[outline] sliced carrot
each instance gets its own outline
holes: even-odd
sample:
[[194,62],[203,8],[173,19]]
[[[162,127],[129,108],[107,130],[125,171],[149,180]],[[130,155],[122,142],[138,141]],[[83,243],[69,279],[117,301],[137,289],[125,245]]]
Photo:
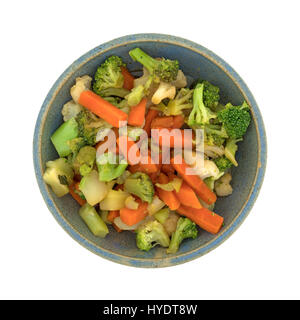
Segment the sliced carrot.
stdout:
[[69,186],[69,191],[71,195],[79,204],[79,205],[83,206],[86,202],[87,201],[83,199],[75,192],[76,188],[76,184],[73,184]]
[[223,224],[224,218],[217,214],[211,211],[206,208],[197,209],[181,205],[176,211],[181,214],[192,220],[194,222],[200,227],[208,232],[215,234],[218,233],[221,228]]
[[153,109],[149,109],[149,110],[145,118],[145,124],[143,128],[146,132],[148,136],[149,138],[151,134],[151,124],[153,119],[156,118],[159,113],[159,111]]
[[114,219],[119,216],[120,216],[119,210],[112,210],[111,212],[110,210],[107,216],[107,220],[113,223]]
[[[192,138],[193,140],[193,134],[191,140],[191,136],[187,134],[184,130],[178,129],[173,130],[173,128],[159,128],[159,136],[155,135],[152,135],[153,140],[161,146],[166,146],[166,143],[169,143],[169,147],[173,148],[177,146],[181,146],[183,148],[187,148],[191,149],[193,147],[193,143]],[[164,131],[160,132],[162,130],[168,130],[169,132],[169,139],[164,139],[163,132]]]
[[86,90],[81,93],[78,103],[80,104],[109,123],[113,126],[119,128],[120,126],[119,121],[127,121],[128,115],[124,112],[113,105],[101,97],[90,90]]
[[141,100],[141,101],[138,105],[131,107],[131,109],[128,118],[128,124],[134,126],[141,126],[143,125],[145,120],[145,116],[147,100],[146,98],[145,98]]
[[161,169],[162,172],[167,174],[172,173],[176,172],[175,171],[174,167],[170,164],[162,164]]
[[120,211],[120,217],[123,223],[124,223],[130,226],[134,225],[144,219],[147,215],[147,213],[148,203],[144,202],[143,202],[139,199],[135,200],[140,203],[138,209],[134,210],[126,208],[122,208]]
[[124,89],[131,90],[133,88],[134,84],[134,78],[128,70],[127,68],[122,66],[121,68],[121,72],[123,76],[124,80],[123,87]]
[[[179,208],[180,204],[180,202],[176,196],[174,191],[167,191],[162,189],[158,187],[156,187],[156,190],[159,197],[171,210],[175,210]],[[169,178],[163,173],[160,173],[159,177],[158,178],[158,182],[161,184],[166,184],[169,182]]]
[[181,115],[176,115],[178,116],[173,116],[173,127],[172,127],[173,129],[177,128],[179,129],[183,126],[184,122],[184,117]]
[[208,204],[213,204],[217,199],[216,195],[208,188],[201,178],[197,175],[192,175],[194,174],[188,175],[186,173],[187,169],[191,169],[191,167],[187,165],[180,155],[180,158],[175,160],[173,157],[171,160],[171,162],[174,168],[177,172],[188,185],[194,189],[194,190],[200,198]]
[[176,195],[179,200],[181,203],[183,205],[198,209],[201,209],[202,207],[194,191],[187,183],[183,181],[180,189],[179,192],[176,192]]
[[173,117],[171,116],[164,116],[162,117],[157,117],[152,120],[151,125],[151,129],[169,128],[172,128],[174,123],[173,122]]

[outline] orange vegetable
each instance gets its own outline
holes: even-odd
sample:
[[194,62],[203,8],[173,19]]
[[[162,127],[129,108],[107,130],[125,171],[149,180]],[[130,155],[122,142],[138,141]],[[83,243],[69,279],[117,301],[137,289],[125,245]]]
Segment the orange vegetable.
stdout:
[[172,173],[176,172],[175,171],[174,167],[170,164],[162,164],[161,169],[161,171],[167,174]]
[[190,219],[194,222],[200,227],[208,232],[215,234],[218,233],[221,228],[223,224],[224,218],[206,208],[197,209],[181,205],[177,210],[177,212],[185,216]]
[[111,212],[110,210],[107,216],[107,220],[113,223],[114,219],[119,216],[120,216],[119,210],[112,210]]
[[[169,141],[169,146],[173,149],[176,145],[179,146],[181,145],[182,147],[191,149],[193,147],[193,143],[190,138],[190,135],[186,134],[184,130],[178,129],[174,130],[173,135],[172,136],[172,132],[173,128],[160,128],[159,131],[162,130],[168,130],[170,135],[169,140],[165,140]],[[165,141],[162,134],[161,133],[158,137],[155,135],[152,136],[153,140],[161,146],[165,146]]]
[[187,183],[183,181],[180,189],[179,192],[176,192],[176,195],[179,200],[181,203],[183,205],[198,209],[201,209],[202,207],[194,191]]
[[128,70],[127,68],[122,66],[121,68],[121,72],[123,76],[124,80],[123,87],[124,89],[131,90],[133,88],[134,84],[134,78]]
[[172,157],[171,162],[174,168],[177,172],[187,184],[194,189],[194,190],[200,198],[208,204],[211,204],[215,202],[217,198],[215,194],[210,190],[199,176],[195,175],[187,175],[186,172],[187,169],[190,168],[180,156],[179,162],[180,161],[183,163],[179,164],[175,163],[175,159],[173,158]]
[[90,90],[86,90],[81,93],[78,103],[80,104],[109,123],[113,126],[119,128],[119,121],[127,121],[128,115],[124,112],[113,105],[107,101]]
[[[162,189],[158,187],[156,187],[156,190],[159,197],[171,210],[175,210],[179,208],[180,204],[180,202],[176,196],[174,191],[167,191]],[[158,178],[158,183],[162,184],[166,184],[169,182],[169,178],[163,173],[160,173],[159,177]]]
[[157,117],[152,120],[151,125],[151,129],[169,128],[172,128],[173,126],[173,117],[171,116],[165,116],[161,117]]
[[79,183],[78,183],[75,184],[73,184],[69,186],[69,190],[71,195],[79,204],[79,205],[83,206],[86,202],[87,201],[83,199],[74,191],[77,189],[76,186],[78,184],[79,186]]
[[149,109],[149,110],[145,118],[145,124],[143,128],[146,132],[148,136],[149,137],[150,137],[151,131],[151,124],[153,119],[156,118],[159,112],[157,110]]
[[178,116],[173,116],[173,127],[172,127],[173,129],[177,128],[179,129],[183,126],[184,122],[184,117],[181,115],[176,115]]
[[[110,133],[105,137],[103,141],[99,141],[96,145],[96,147],[95,145],[96,150],[103,144],[107,142],[110,134],[112,134],[112,132],[108,132]],[[115,143],[115,139],[110,139],[108,144],[107,145],[107,150],[104,150],[104,152],[108,151],[108,149],[110,149],[113,145]],[[117,128],[112,128],[111,130],[114,132],[116,140],[118,138],[119,134],[119,132]],[[116,146],[116,154],[118,154],[118,146]]]
[[147,213],[148,203],[144,202],[143,202],[139,199],[138,199],[135,201],[139,203],[139,205],[138,209],[134,210],[126,208],[122,208],[120,211],[120,217],[123,223],[124,223],[130,226],[134,225],[144,219],[147,215]]
[[145,98],[141,100],[141,101],[138,105],[131,107],[131,109],[128,118],[128,124],[134,126],[142,126],[145,120],[145,116],[147,99]]

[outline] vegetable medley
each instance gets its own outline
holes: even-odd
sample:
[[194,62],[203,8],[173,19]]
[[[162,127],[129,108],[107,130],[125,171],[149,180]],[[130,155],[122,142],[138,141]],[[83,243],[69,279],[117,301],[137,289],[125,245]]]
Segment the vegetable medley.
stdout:
[[[239,142],[243,139],[251,120],[249,107],[245,101],[240,105],[224,104],[220,102],[219,88],[206,80],[197,80],[189,87],[177,60],[162,58],[153,58],[139,48],[129,51],[129,56],[143,66],[143,75],[136,79],[131,75],[122,59],[116,56],[109,57],[97,68],[93,80],[88,74],[78,78],[70,91],[72,99],[63,106],[62,113],[64,123],[51,135],[51,140],[59,156],[56,160],[47,162],[43,178],[57,196],[61,197],[69,193],[80,205],[79,214],[90,230],[95,236],[104,237],[110,232],[108,225],[112,226],[117,232],[136,232],[136,244],[139,249],[147,251],[157,245],[167,248],[167,253],[176,253],[184,239],[197,237],[199,228],[214,234],[218,233],[224,224],[224,217],[212,211],[218,196],[223,197],[231,194],[233,190],[230,184],[232,178],[230,172],[232,166],[237,166],[236,154]],[[203,161],[199,162],[194,160],[198,152],[195,133],[200,128],[203,133]],[[163,149],[170,146],[170,162],[163,161]],[[148,142],[156,149],[158,161],[153,161]],[[179,135],[171,135],[167,145],[163,135],[175,129]],[[175,152],[178,144],[185,148],[185,153]],[[187,135],[184,129],[192,129],[192,135]],[[141,142],[147,142],[142,153]],[[120,132],[126,127],[125,135]],[[157,137],[153,132],[162,133]],[[131,152],[137,157],[130,157]]]

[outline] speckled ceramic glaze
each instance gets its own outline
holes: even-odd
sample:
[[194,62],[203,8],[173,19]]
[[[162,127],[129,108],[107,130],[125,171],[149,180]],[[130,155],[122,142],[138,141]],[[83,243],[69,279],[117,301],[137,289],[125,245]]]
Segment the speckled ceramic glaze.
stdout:
[[[39,187],[47,206],[58,222],[76,241],[91,251],[105,258],[121,264],[138,267],[167,267],[186,262],[201,256],[215,248],[231,235],[238,228],[250,211],[260,190],[264,175],[266,163],[266,139],[263,122],[257,105],[251,93],[241,78],[229,65],[216,55],[202,46],[187,40],[173,36],[156,34],[139,34],[119,38],[99,46],[76,60],[57,80],[48,94],[41,108],[36,124],[33,145],[33,156],[36,175]],[[112,228],[106,239],[100,239],[92,235],[77,213],[80,206],[68,195],[62,198],[57,198],[42,179],[46,161],[58,158],[57,154],[50,140],[50,136],[62,122],[61,108],[70,98],[69,89],[74,84],[75,78],[86,74],[93,75],[98,65],[111,55],[117,55],[122,57],[131,71],[140,69],[139,63],[133,63],[128,54],[129,50],[138,46],[154,57],[166,57],[179,60],[181,68],[185,74],[195,78],[207,79],[220,88],[222,102],[230,101],[234,104],[239,104],[245,99],[251,107],[253,120],[243,141],[239,146],[237,157],[240,166],[233,170],[233,183],[234,193],[228,197],[218,199],[214,210],[225,218],[225,225],[217,235],[212,235],[200,229],[198,239],[184,241],[176,254],[167,255],[165,249],[157,247],[149,252],[143,252],[138,250],[135,243],[135,235],[130,232],[117,233]]]

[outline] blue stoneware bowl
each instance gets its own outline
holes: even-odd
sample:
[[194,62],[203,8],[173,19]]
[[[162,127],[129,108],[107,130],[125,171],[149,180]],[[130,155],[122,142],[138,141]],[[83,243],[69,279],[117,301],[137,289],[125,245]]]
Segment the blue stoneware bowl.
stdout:
[[[263,180],[266,164],[266,137],[262,118],[254,98],[244,82],[240,77],[229,65],[216,55],[202,46],[187,40],[173,36],[157,34],[137,34],[119,38],[101,45],[82,56],[63,72],[49,92],[41,108],[36,124],[33,145],[33,154],[35,171],[39,187],[47,206],[58,222],[76,241],[91,251],[105,258],[121,264],[138,267],[165,267],[183,263],[201,256],[215,248],[231,235],[242,223],[250,211],[259,192]],[[220,87],[222,102],[230,101],[234,104],[239,104],[245,99],[250,106],[253,120],[243,141],[239,146],[237,157],[240,166],[233,170],[233,184],[234,191],[231,196],[218,199],[216,204],[215,211],[224,217],[225,225],[217,235],[213,235],[201,230],[197,239],[184,241],[176,254],[167,255],[165,249],[157,247],[148,252],[138,250],[135,243],[135,235],[130,232],[117,233],[112,228],[106,239],[100,239],[92,235],[77,213],[80,206],[69,195],[59,198],[54,195],[52,191],[43,181],[42,176],[45,169],[45,163],[58,157],[56,152],[50,141],[50,136],[62,122],[61,107],[71,98],[69,93],[70,87],[74,84],[75,78],[86,74],[93,75],[97,67],[108,57],[112,55],[117,55],[122,57],[131,71],[141,69],[139,65],[131,60],[127,52],[135,47],[140,47],[154,57],[167,57],[171,59],[178,59],[181,68],[186,75],[196,79],[200,77],[207,80]]]

